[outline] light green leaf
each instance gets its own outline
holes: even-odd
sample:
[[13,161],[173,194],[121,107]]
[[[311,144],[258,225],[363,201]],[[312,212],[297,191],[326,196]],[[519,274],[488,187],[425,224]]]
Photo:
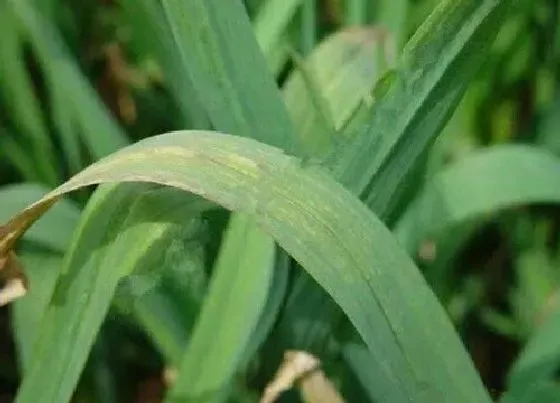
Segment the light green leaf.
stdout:
[[523,145],[505,145],[489,148],[469,155],[444,169],[433,177],[415,203],[397,225],[395,231],[401,242],[411,253],[415,252],[422,241],[446,236],[446,231],[456,226],[469,221],[482,218],[487,215],[511,207],[536,203],[560,203],[560,186],[557,181],[560,174],[560,159],[545,150]]
[[[142,261],[142,272],[155,274],[152,280],[147,283],[148,288],[139,293],[138,285],[144,283],[142,274],[130,276],[119,285],[114,303],[121,314],[128,315],[137,322],[169,364],[175,366],[179,364],[199,311],[207,286],[204,252],[204,236],[205,228],[201,218],[195,217],[197,210],[187,212],[193,216],[168,238],[164,259],[152,261],[152,267],[147,267],[148,262]],[[146,203],[153,203],[153,200],[147,199]],[[174,215],[171,221],[178,222]],[[177,199],[179,203],[184,199]]]
[[406,37],[406,30],[408,26],[407,21],[407,17],[409,5],[409,0],[382,0],[377,3],[377,11],[378,15],[375,22],[387,27],[390,33],[395,39],[396,44],[399,49],[404,45]]
[[164,9],[180,53],[189,69],[184,74],[189,74],[198,96],[206,109],[214,127],[221,131],[251,138],[279,147],[293,154],[298,153],[297,140],[289,116],[284,106],[278,89],[272,77],[268,72],[265,60],[254,37],[252,27],[240,0],[233,0],[225,2],[221,0],[194,0],[186,2],[179,0],[163,0]]
[[[55,201],[58,195],[104,181],[156,182],[199,194],[227,208],[254,216],[260,226],[306,269],[340,306],[363,339],[376,360],[387,363],[389,373],[397,379],[408,398],[419,402],[449,399],[457,402],[488,401],[488,397],[467,355],[446,315],[415,266],[379,220],[337,183],[316,167],[302,167],[299,160],[285,155],[279,150],[248,139],[208,132],[176,132],[142,141],[96,163],[21,213],[3,228],[0,249],[5,253],[28,226]],[[18,402],[36,401],[39,393],[43,402],[66,401],[70,395],[97,329],[107,308],[112,284],[122,277],[144,254],[124,255],[127,236],[126,230],[111,247],[111,255],[91,254],[93,262],[103,256],[103,274],[91,267],[99,267],[100,260],[87,270],[71,264],[67,267],[78,271],[76,282],[66,275],[52,303],[40,335],[41,342],[34,353],[33,364],[20,390]],[[95,216],[95,231],[91,235],[86,232],[78,241],[88,244],[88,238],[101,234],[111,238],[116,234],[103,228],[103,223],[115,225],[116,217],[131,208],[122,209],[110,215]],[[148,223],[139,223],[131,233],[132,240],[140,244],[135,251],[159,234],[153,231],[146,232]],[[86,307],[91,319],[83,321]],[[118,205],[118,199],[111,198],[111,205]],[[93,220],[86,214],[82,223]],[[68,261],[79,256],[71,254]],[[97,303],[87,304],[89,298]],[[103,287],[95,288],[102,281]]]
[[369,124],[344,147],[333,152],[326,162],[346,186],[361,197],[381,217],[385,219],[398,202],[397,198],[406,185],[406,178],[419,158],[433,142],[460,100],[470,79],[480,66],[507,13],[510,0],[484,0],[480,1],[462,0],[447,0],[440,3],[430,17],[418,30],[406,46],[395,69],[382,80],[376,91],[380,98],[374,103]]
[[304,0],[268,0],[261,3],[257,14],[254,20],[254,32],[261,50],[264,54],[268,62],[269,66],[275,65],[274,56],[277,48],[282,47],[283,38],[287,27],[301,4]]
[[[147,184],[124,184],[115,186],[104,187],[97,191],[85,211],[65,261],[53,295],[43,317],[28,369],[18,396],[18,401],[28,401],[36,398],[35,394],[39,392],[41,402],[60,402],[69,401],[100,327],[117,289],[130,295],[141,297],[154,290],[161,281],[162,269],[167,266],[168,254],[172,247],[172,240],[183,237],[186,225],[203,210],[209,207],[209,203],[180,191]],[[130,314],[136,313],[131,309]]]
[[197,129],[205,129],[209,128],[208,118],[198,99],[193,86],[187,74],[187,66],[182,63],[186,62],[177,51],[171,30],[165,19],[164,13],[160,2],[153,0],[119,0],[128,20],[132,26],[134,35],[134,40],[143,44],[156,56],[162,67],[164,76],[168,86],[182,115],[183,122],[188,124]]
[[42,178],[46,183],[54,186],[59,178],[54,160],[55,156],[43,115],[24,60],[24,47],[25,39],[17,22],[7,3],[3,2],[0,6],[0,24],[3,28],[2,46],[0,50],[0,93],[4,102],[9,105],[9,111],[13,116],[13,123],[26,140],[18,143],[26,148],[27,154],[31,154],[35,173],[38,178]]
[[[311,155],[321,155],[331,150],[334,145],[333,139],[325,135],[325,125],[330,125],[327,129],[334,132],[340,130],[358,109],[363,99],[368,98],[373,86],[384,71],[385,67],[394,64],[390,59],[392,51],[389,37],[380,28],[353,28],[336,33],[322,42],[304,62],[302,66],[291,74],[283,89],[284,99],[302,142]],[[316,98],[323,98],[327,107],[324,112],[317,105]],[[314,86],[308,85],[306,75],[313,78]],[[333,122],[328,121],[321,115],[327,115]]]
[[14,329],[15,341],[18,353],[18,359],[20,370],[25,374],[30,364],[30,359],[32,355],[32,349],[38,335],[37,329],[39,329],[43,315],[51,297],[59,274],[62,263],[62,258],[59,254],[37,250],[24,250],[21,254],[21,260],[26,269],[26,273],[29,283],[29,290],[25,297],[18,300],[12,305],[12,324]]
[[[165,401],[172,402],[197,401],[222,401],[227,396],[230,381],[233,376],[266,304],[268,292],[274,269],[274,257],[275,247],[274,242],[257,227],[250,215],[237,214],[233,216],[226,234],[204,304],[185,355],[179,367],[178,378]],[[243,248],[247,244],[251,245],[251,249]]]
[[[83,167],[83,157],[80,150],[81,140],[85,143],[95,159],[105,156],[127,144],[128,140],[118,125],[106,109],[92,87],[86,80],[67,50],[62,38],[53,26],[41,16],[30,2],[26,0],[9,0],[8,2],[15,16],[24,28],[43,67],[52,100],[53,113],[65,152],[74,173]],[[81,134],[81,138],[76,137]]]

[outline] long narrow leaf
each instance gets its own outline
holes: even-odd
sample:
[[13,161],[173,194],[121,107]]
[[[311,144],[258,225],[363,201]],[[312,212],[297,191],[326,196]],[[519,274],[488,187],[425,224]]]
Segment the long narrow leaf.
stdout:
[[82,162],[79,148],[80,144],[76,134],[81,133],[82,139],[96,159],[110,154],[128,143],[125,135],[101,102],[91,86],[85,79],[67,50],[61,37],[52,25],[38,13],[32,5],[26,0],[8,0],[13,12],[26,30],[43,66],[54,100],[55,115],[59,117],[61,133],[66,150],[71,158],[72,168],[77,171],[81,166]]
[[304,0],[269,0],[262,2],[254,21],[254,29],[257,40],[261,49],[270,65],[273,65],[274,53],[277,48],[282,46],[283,35],[290,21],[295,14],[298,8]]
[[336,174],[348,188],[359,194],[373,210],[383,218],[387,216],[406,183],[406,177],[418,159],[433,142],[461,98],[470,79],[480,66],[507,13],[510,0],[448,0],[441,3],[430,17],[419,29],[406,46],[396,69],[387,76],[378,91],[384,95],[374,104],[369,124],[347,146],[335,151],[326,163],[334,168]]
[[[165,401],[171,402],[194,401],[221,401],[226,397],[230,381],[245,350],[251,336],[257,325],[259,317],[265,305],[269,287],[273,275],[275,246],[273,240],[261,232],[250,216],[238,214],[232,219],[222,247],[205,302],[186,353],[179,368],[179,376]],[[244,248],[245,244],[251,244],[251,249]]]
[[446,236],[446,231],[456,226],[499,211],[509,207],[538,203],[560,203],[560,186],[558,180],[560,176],[560,159],[545,150],[523,145],[505,145],[490,148],[470,155],[449,166],[434,176],[415,203],[397,225],[395,231],[401,242],[412,254],[422,241]]
[[153,290],[162,279],[162,271],[167,266],[166,256],[172,240],[180,236],[186,223],[203,209],[208,208],[208,203],[173,189],[156,187],[144,184],[126,184],[104,188],[96,193],[84,213],[55,289],[54,293],[44,314],[25,378],[18,394],[18,401],[40,400],[46,402],[62,402],[69,401],[101,325],[117,289],[127,287],[127,293],[140,297]]
[[58,174],[54,160],[54,151],[49,139],[49,135],[39,103],[24,61],[23,48],[25,37],[7,3],[1,3],[0,8],[0,24],[3,28],[2,46],[0,50],[0,93],[4,101],[9,104],[16,128],[20,130],[27,141],[19,143],[26,146],[28,153],[32,155],[34,164],[37,171],[37,176],[43,178],[46,184],[55,186]]
[[215,128],[221,131],[255,139],[281,148],[293,154],[298,154],[297,138],[275,82],[268,72],[265,60],[254,37],[251,24],[240,0],[223,1],[219,0],[194,0],[186,2],[179,0],[163,0],[164,8],[180,52],[189,67],[189,73],[198,95],[206,109]]
[[[297,68],[289,77],[283,89],[284,98],[298,134],[302,138],[302,142],[313,156],[330,151],[336,143],[320,129],[328,123],[321,115],[327,113],[334,122],[328,129],[333,132],[341,129],[351,117],[364,98],[368,97],[374,86],[386,67],[395,64],[390,58],[393,53],[390,39],[384,31],[378,28],[355,28],[339,32],[323,41],[304,62],[303,67],[316,83],[315,88],[306,84],[305,72]],[[325,100],[327,110],[322,114],[313,99],[321,97]],[[320,93],[314,95],[313,90]]]
[[[18,215],[2,229],[1,248],[4,255],[26,228],[55,202],[60,194],[99,182],[136,181],[155,182],[197,193],[228,208],[253,215],[260,225],[316,279],[342,308],[376,359],[387,363],[389,373],[398,379],[409,399],[420,402],[447,399],[459,402],[487,401],[488,397],[467,355],[446,315],[417,269],[380,221],[357,200],[316,167],[302,167],[297,159],[286,156],[277,149],[233,136],[199,132],[178,132],[149,139],[118,152],[87,169]],[[63,346],[59,332],[69,325],[66,317],[64,324],[46,320],[30,371],[24,381],[18,397],[19,402],[37,401],[39,392],[43,402],[66,401],[69,397],[79,369],[108,303],[105,298],[102,306],[89,306],[88,311],[96,314],[88,322],[72,315],[70,335],[65,331]],[[59,285],[59,296],[53,299],[51,315],[60,314],[60,305],[74,303],[91,288],[91,273],[83,270],[83,280]],[[96,274],[96,280],[110,283],[123,272],[110,274],[109,278]],[[114,246],[113,259],[122,258],[122,249]],[[106,263],[103,267],[118,265],[123,270],[128,264]],[[59,377],[52,376],[55,361]],[[74,336],[76,326],[85,328]]]
[[183,65],[185,61],[176,50],[171,30],[165,20],[163,8],[159,2],[152,0],[119,0],[134,30],[135,39],[140,42],[145,43],[158,59],[161,64],[166,81],[180,111],[184,122],[191,124],[193,129],[209,129],[209,123],[205,112],[199,102],[193,86],[186,72],[187,68]]

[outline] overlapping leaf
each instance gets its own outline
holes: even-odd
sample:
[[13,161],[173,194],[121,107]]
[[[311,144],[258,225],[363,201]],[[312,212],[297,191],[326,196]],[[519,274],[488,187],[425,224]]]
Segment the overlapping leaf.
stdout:
[[[353,197],[317,168],[301,166],[297,159],[286,156],[278,150],[252,141],[232,136],[200,132],[183,133],[179,132],[152,138],[129,147],[93,165],[23,212],[8,224],[0,244],[4,254],[34,219],[52,205],[60,194],[103,181],[137,181],[154,182],[197,193],[225,207],[249,214],[324,287],[345,312],[378,361],[391,356],[388,366],[391,375],[397,378],[406,394],[415,401],[430,401],[451,397],[456,401],[485,401],[487,397],[468,357],[441,307],[408,257],[400,249],[386,228]],[[84,314],[78,310],[72,315],[62,314],[60,306],[68,306],[70,301],[88,301],[78,297],[85,289],[92,299],[101,290],[91,286],[91,282],[115,283],[130,265],[121,263],[119,269],[103,275],[91,270],[81,270],[78,279],[60,284],[47,317],[40,342],[34,354],[33,363],[17,400],[21,402],[36,400],[39,389],[42,401],[66,401],[71,393],[77,372],[95,333],[90,327],[99,325],[108,304],[106,298],[86,307],[92,316],[88,321],[70,320],[76,324],[60,335],[64,323],[73,316]],[[96,231],[81,238],[81,243],[98,234],[115,235],[96,225]],[[69,341],[63,345],[67,355],[53,350],[61,337]],[[56,377],[45,363],[54,361],[61,367]],[[123,250],[113,245],[112,259],[122,258]],[[142,227],[133,232],[147,243]],[[115,221],[115,217],[97,217],[98,222]],[[428,359],[434,365],[426,369],[424,364]],[[36,386],[48,379],[49,385]],[[107,259],[102,267],[112,266]]]

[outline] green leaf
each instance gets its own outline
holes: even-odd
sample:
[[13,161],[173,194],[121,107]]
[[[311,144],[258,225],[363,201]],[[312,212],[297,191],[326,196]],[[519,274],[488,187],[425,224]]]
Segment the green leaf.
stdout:
[[560,397],[560,385],[556,382],[538,382],[523,389],[517,389],[506,392],[500,401],[502,403],[554,403],[559,401]]
[[353,26],[363,25],[366,21],[367,7],[367,2],[363,0],[347,0],[346,4],[345,21],[346,25]]
[[409,0],[382,0],[378,2],[378,15],[375,22],[387,27],[390,33],[395,39],[398,48],[400,49],[405,42],[406,37],[407,21],[407,17],[409,5]]
[[558,136],[558,128],[560,124],[560,98],[557,98],[551,106],[549,112],[548,110],[538,129],[537,136],[538,142],[560,156],[560,136]]
[[18,300],[12,305],[12,323],[18,355],[19,367],[24,375],[28,370],[33,346],[37,339],[39,329],[43,315],[54,290],[62,262],[62,257],[56,253],[33,250],[24,250],[21,254],[21,260],[26,269],[26,273],[29,283],[29,290],[25,297]]
[[[540,203],[560,203],[560,189],[557,178],[560,173],[560,160],[546,151],[533,147],[521,145],[502,145],[472,153],[452,164],[434,175],[397,224],[394,231],[401,244],[408,250],[410,255],[423,257],[429,264],[426,275],[430,284],[441,297],[445,298],[451,283],[450,273],[451,261],[459,249],[463,245],[486,218],[503,210],[521,205]],[[432,249],[431,256],[420,256],[425,247]]]
[[363,386],[371,402],[402,402],[407,401],[407,397],[403,389],[396,385],[397,380],[393,379],[387,367],[382,365],[372,367],[369,363],[372,359],[371,353],[365,346],[355,343],[348,343],[343,348],[343,353],[345,360],[356,375]]
[[200,104],[194,90],[194,86],[185,72],[188,71],[184,60],[177,51],[171,30],[165,19],[164,13],[160,2],[152,0],[120,0],[121,5],[133,29],[135,42],[144,44],[157,58],[161,64],[166,82],[182,115],[183,123],[187,123],[197,129],[206,129],[210,127],[206,113]]
[[[225,3],[217,0],[184,2],[175,0],[163,1],[165,13],[186,68],[184,73],[189,75],[214,127],[222,131],[258,139],[269,144],[278,146],[293,153],[297,152],[297,138],[275,82],[268,72],[265,59],[260,51],[249,20],[240,1],[236,0]],[[216,356],[205,362],[208,368],[223,368],[214,373],[214,378],[210,378],[211,372],[200,380],[199,388],[224,387],[240,360],[245,358],[240,354],[250,348],[250,334],[232,330],[230,341],[236,348],[226,359]],[[220,340],[208,338],[208,327],[197,327],[193,339],[204,341],[207,349],[223,348],[209,342]],[[186,375],[180,374],[181,379],[190,378],[195,370],[192,365],[199,365],[192,353],[188,353],[181,367]],[[237,249],[241,259],[244,254],[251,254],[264,247],[250,236],[247,243]],[[214,323],[213,310],[203,308],[200,323]],[[221,324],[224,328],[239,329],[235,316],[225,317]],[[243,288],[243,295],[259,294],[263,285],[254,281],[252,289]],[[216,305],[229,303],[227,299],[220,300],[219,294],[206,301]],[[192,389],[187,393],[217,393],[222,391]],[[250,310],[256,317],[247,316],[248,323],[259,318],[260,310]],[[256,273],[261,267],[245,268]],[[232,228],[231,232],[246,231],[242,228]],[[184,394],[188,392],[179,389],[177,393]],[[260,308],[257,302],[253,308]]]
[[468,155],[434,175],[415,203],[397,225],[395,231],[401,242],[411,253],[415,252],[422,241],[445,237],[447,231],[460,224],[475,220],[507,208],[536,203],[560,203],[560,187],[557,182],[560,172],[560,159],[545,150],[523,145],[504,145],[493,147]]
[[[261,317],[249,343],[244,355],[244,360],[242,364],[248,365],[254,354],[263,346],[274,327],[283,307],[284,300],[288,291],[290,267],[291,262],[289,256],[283,253],[277,253],[277,260],[272,280],[270,283],[266,305],[261,313]],[[276,251],[281,252],[281,250]]]
[[[196,401],[220,401],[227,397],[230,380],[233,376],[266,304],[268,292],[274,269],[274,242],[257,227],[250,215],[237,214],[233,216],[226,234],[204,304],[186,352],[179,367],[178,378],[169,392],[166,401],[171,402]],[[248,243],[252,248],[244,248]]]
[[317,16],[318,12],[316,0],[306,0],[301,5],[299,12],[300,27],[299,34],[299,50],[304,56],[309,54],[315,46],[317,39]]
[[[289,77],[283,89],[284,100],[303,144],[311,155],[321,155],[331,150],[335,144],[334,139],[325,135],[325,131],[338,131],[349,121],[364,99],[368,97],[374,85],[383,72],[385,67],[394,64],[390,59],[391,51],[390,39],[380,28],[353,28],[336,33],[322,42],[304,62],[300,68],[295,70]],[[326,106],[322,112],[315,99],[323,99]],[[307,76],[312,77],[314,85],[309,85]],[[323,115],[328,115],[328,120]]]
[[[341,307],[363,339],[376,360],[386,363],[388,372],[397,379],[409,399],[418,402],[448,399],[458,402],[488,401],[488,397],[467,355],[446,315],[415,266],[381,222],[356,199],[317,167],[302,167],[299,160],[285,155],[277,149],[235,136],[204,132],[175,132],[142,141],[96,163],[18,215],[3,228],[0,249],[5,253],[26,228],[62,194],[94,183],[125,181],[156,182],[199,194],[229,209],[252,215],[259,225],[305,268]],[[40,334],[40,343],[34,353],[33,364],[19,392],[18,402],[37,401],[40,392],[41,401],[67,401],[72,390],[116,283],[142,256],[140,247],[159,235],[155,230],[146,231],[150,223],[140,223],[130,231],[124,231],[112,245],[110,255],[90,253],[99,241],[89,244],[88,238],[104,234],[105,241],[116,235],[103,226],[114,225],[131,209],[128,202],[113,214],[85,215],[83,222],[96,221],[95,231],[88,233],[83,223],[84,236],[78,240],[88,246],[93,265],[86,269],[77,264],[68,264],[78,278],[74,281],[67,274],[52,302]],[[129,241],[137,243],[134,254],[123,256]],[[68,261],[80,258],[75,244]],[[154,209],[170,209],[161,199]],[[111,206],[119,205],[119,199],[111,197]]]
[[[192,217],[186,222],[167,241],[165,256],[161,261],[152,261],[152,267],[147,267],[146,261],[142,262],[142,272],[154,274],[153,280],[148,282],[148,289],[138,292],[137,286],[143,282],[143,274],[130,276],[122,282],[117,290],[115,304],[121,314],[131,316],[148,336],[170,365],[177,366],[181,359],[200,309],[207,285],[204,252],[204,236],[205,226],[201,218]],[[149,283],[155,283],[152,288]],[[173,221],[177,221],[173,216]]]
[[387,217],[406,183],[406,177],[411,171],[418,159],[433,142],[460,100],[471,78],[485,58],[487,51],[507,14],[509,0],[484,0],[480,1],[460,0],[448,0],[439,4],[435,10],[407,44],[394,71],[384,78],[376,91],[380,97],[374,104],[368,125],[344,147],[334,151],[326,161],[345,186],[359,195],[382,218]]
[[523,236],[532,235],[534,240],[540,240],[539,245],[535,244],[519,253],[513,264],[516,276],[516,284],[510,292],[510,301],[515,318],[517,333],[523,337],[532,332],[542,319],[543,313],[548,314],[555,304],[555,292],[560,286],[560,274],[557,269],[557,263],[546,251],[546,240],[539,236],[534,228],[536,226],[534,222],[527,221],[525,225],[520,226],[518,232],[524,231]]
[[95,159],[105,156],[127,144],[128,140],[125,135],[104,106],[94,90],[80,71],[67,49],[62,38],[49,21],[43,18],[27,0],[8,0],[14,14],[25,30],[42,65],[45,74],[53,108],[53,113],[61,139],[63,148],[69,161],[71,169],[75,172],[82,168],[84,163],[80,148],[80,141],[84,142]]
[[32,160],[37,177],[42,178],[44,182],[54,186],[59,178],[56,168],[54,152],[36,94],[26,67],[24,56],[24,38],[16,20],[7,3],[3,2],[0,6],[0,24],[3,28],[2,46],[0,50],[0,91],[3,101],[9,105],[9,111],[13,116],[13,123],[28,141],[20,142],[32,156]]
[[269,65],[274,65],[273,60],[277,48],[282,46],[283,38],[286,30],[298,7],[302,4],[303,0],[268,0],[261,3],[257,14],[254,20],[254,32],[261,50],[264,54]]
[[266,62],[260,51],[247,15],[240,0],[223,1],[219,0],[194,0],[186,2],[179,0],[163,0],[165,12],[179,50],[189,70],[184,73],[189,74],[199,98],[206,109],[214,127],[221,131],[251,138],[279,147],[293,154],[298,153],[297,140],[289,116],[284,106],[278,89],[272,77],[268,72]]
[[39,391],[43,402],[60,402],[69,401],[99,329],[117,289],[139,297],[155,289],[162,279],[162,269],[167,266],[168,253],[173,240],[182,238],[186,225],[204,209],[208,208],[207,202],[170,188],[161,188],[146,184],[123,184],[115,186],[104,187],[97,191],[83,214],[73,242],[67,255],[53,295],[43,317],[27,372],[18,395],[18,400],[23,402],[35,399]]
[[556,303],[553,311],[546,320],[536,331],[522,351],[513,366],[508,377],[508,382],[510,389],[517,390],[521,390],[529,388],[534,384],[548,380],[552,380],[560,365],[560,311],[558,303]]
[[33,157],[26,152],[24,146],[19,144],[15,139],[15,135],[4,128],[5,127],[0,126],[0,153],[2,156],[4,161],[9,161],[14,168],[25,178],[29,181],[34,182],[41,182],[43,176],[37,172],[36,163],[33,159]]

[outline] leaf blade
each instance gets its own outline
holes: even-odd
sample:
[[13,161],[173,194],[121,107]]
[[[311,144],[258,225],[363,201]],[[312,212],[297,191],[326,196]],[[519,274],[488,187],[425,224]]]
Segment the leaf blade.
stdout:
[[[224,207],[255,215],[260,225],[318,281],[343,309],[375,357],[381,361],[390,357],[391,373],[402,381],[410,398],[420,402],[452,396],[455,401],[487,401],[488,397],[467,355],[446,315],[415,266],[379,220],[345,190],[316,167],[301,166],[296,158],[285,156],[278,150],[247,139],[213,133],[195,132],[177,132],[145,140],[95,164],[25,211],[8,224],[0,246],[8,248],[35,217],[49,207],[59,194],[102,181],[152,181],[201,194]],[[34,377],[27,377],[22,388],[26,393],[19,401],[31,401]],[[434,364],[427,370],[424,365],[428,358]],[[370,266],[375,261],[377,269]]]

